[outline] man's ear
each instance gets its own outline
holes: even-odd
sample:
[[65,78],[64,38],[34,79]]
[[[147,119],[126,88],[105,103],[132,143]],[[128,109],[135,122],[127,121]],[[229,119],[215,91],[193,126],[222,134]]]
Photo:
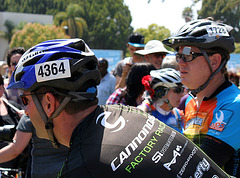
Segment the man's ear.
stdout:
[[42,105],[44,110],[48,117],[50,117],[53,112],[55,111],[57,103],[57,101],[53,94],[51,93],[46,93],[43,98],[42,101]]
[[216,53],[217,54],[213,54],[210,59],[211,65],[213,72],[216,70],[218,70],[216,69],[220,66],[222,58],[220,54]]

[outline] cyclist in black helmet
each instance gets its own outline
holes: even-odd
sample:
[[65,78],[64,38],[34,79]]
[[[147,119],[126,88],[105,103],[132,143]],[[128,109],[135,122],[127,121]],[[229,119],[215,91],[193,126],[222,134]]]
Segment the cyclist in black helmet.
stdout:
[[239,157],[240,141],[239,137],[240,133],[239,121],[240,95],[240,90],[232,83],[228,79],[226,71],[226,62],[230,59],[230,55],[235,49],[234,42],[234,38],[232,35],[233,29],[231,26],[218,22],[207,19],[202,19],[200,20],[192,21],[185,24],[178,32],[175,36],[170,37],[162,42],[174,48],[177,52],[176,57],[180,70],[182,83],[188,88],[190,92],[185,104],[185,127],[184,134],[198,145],[220,166],[224,166],[225,169],[229,174],[240,177],[240,172],[236,171],[239,169]]
[[100,81],[100,74],[97,68],[98,64],[98,60],[90,49],[82,39],[63,39],[43,42],[29,49],[21,58],[13,74],[9,88],[19,88],[24,91],[21,97],[26,106],[25,112],[31,118],[32,122],[36,128],[37,134],[42,138],[50,139],[54,147],[58,147],[59,143],[70,147],[68,156],[58,176],[61,177],[159,177],[188,177],[192,176],[205,177],[228,177],[228,175],[223,171],[196,146],[181,134],[172,129],[150,115],[134,107],[119,105],[104,105],[98,106],[97,92],[96,88]]

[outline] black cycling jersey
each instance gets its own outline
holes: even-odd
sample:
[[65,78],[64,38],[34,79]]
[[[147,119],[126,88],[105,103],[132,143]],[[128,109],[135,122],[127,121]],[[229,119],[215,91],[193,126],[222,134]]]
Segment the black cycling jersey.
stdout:
[[229,176],[222,170],[205,154],[194,144],[184,136],[152,116],[134,107],[118,105],[108,105],[106,106],[100,106],[75,128],[71,138],[69,154],[59,174],[59,177],[115,177],[179,177],[191,177],[224,178]]

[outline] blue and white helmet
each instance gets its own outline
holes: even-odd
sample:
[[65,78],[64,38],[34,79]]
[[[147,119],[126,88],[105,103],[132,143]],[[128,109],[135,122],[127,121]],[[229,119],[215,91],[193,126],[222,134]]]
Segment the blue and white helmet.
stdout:
[[[98,61],[94,54],[85,42],[81,39],[57,39],[43,42],[33,47],[26,51],[19,61],[12,76],[8,89],[15,88],[27,91],[33,91],[37,90],[41,86],[51,87],[57,90],[62,90],[65,92],[59,93],[64,96],[69,96],[78,100],[93,99],[97,94],[95,90],[90,91],[85,93],[77,92],[84,84],[91,80],[97,85],[100,83],[100,74],[97,67],[98,65]],[[86,93],[91,94],[86,96]],[[82,93],[84,97],[80,96]]]
[[152,89],[155,89],[160,86],[168,88],[178,87],[176,86],[182,85],[181,81],[180,72],[172,68],[163,68],[165,69],[160,69],[151,71],[150,73],[152,80],[151,85]]

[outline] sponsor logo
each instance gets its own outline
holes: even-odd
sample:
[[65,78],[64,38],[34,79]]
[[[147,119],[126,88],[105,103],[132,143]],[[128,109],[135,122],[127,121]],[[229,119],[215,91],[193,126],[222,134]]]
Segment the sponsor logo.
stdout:
[[125,127],[126,122],[124,118],[121,116],[113,123],[109,123],[107,120],[111,114],[111,112],[108,112],[106,111],[102,113],[97,117],[96,122],[97,125],[99,119],[102,118],[101,123],[102,126],[109,129],[112,129],[111,133],[112,132],[117,132],[121,130]]
[[[154,133],[156,134],[152,136],[152,137],[144,147],[139,153],[125,168],[125,169],[128,173],[132,173],[137,167],[142,162],[143,162],[146,157],[150,154],[154,147],[160,139],[161,136],[165,129],[166,125],[158,120],[154,120],[159,123],[159,125],[157,129]],[[176,132],[175,133],[176,135]]]
[[41,54],[41,55],[46,53],[48,51],[46,50],[39,50],[41,51],[37,51],[29,53],[26,55],[24,55],[21,61],[22,62],[26,61],[24,60],[29,60],[36,56],[37,55]]
[[215,114],[216,121],[212,122],[210,126],[211,129],[219,131],[223,131],[224,128],[226,124],[227,123],[223,122],[224,118],[224,114],[223,111],[219,110],[219,112]]
[[196,125],[201,126],[203,122],[203,119],[198,117],[194,118],[190,120],[186,123],[186,128],[190,127],[188,126]]
[[194,174],[194,178],[201,178],[203,176],[204,172],[208,171],[210,169],[210,165],[208,161],[204,158],[203,159],[200,163],[199,161],[199,165],[198,163],[196,170]]
[[163,164],[164,167],[170,171],[171,171],[171,165],[176,163],[177,161],[177,157],[182,155],[181,154],[180,152],[182,147],[182,146],[177,145],[176,149],[174,150],[173,151],[173,156],[172,160],[168,163]]
[[[191,153],[188,157],[181,169],[178,174],[177,177],[181,177],[184,173],[186,168],[188,165],[188,164],[193,157],[196,153],[198,149],[197,147],[194,147]],[[187,143],[186,141],[186,143],[185,146]]]
[[[153,116],[149,116],[149,117],[143,127],[134,139],[126,146],[124,150],[121,151],[117,157],[115,157],[111,163],[111,167],[113,171],[116,171],[124,162],[126,160],[132,155],[132,152],[136,151],[136,150],[142,143],[146,138],[152,129],[156,120],[155,119]],[[151,149],[157,140],[155,137],[153,137],[139,154],[135,159],[136,162],[131,165],[133,167],[134,167],[140,163],[143,159],[143,155],[145,157],[147,153],[148,153],[152,150]],[[130,173],[131,173],[130,169],[132,168],[127,167],[126,170]]]
[[154,163],[158,163],[164,155],[165,153],[168,149],[174,139],[176,135],[176,132],[174,131],[172,131],[170,136],[169,137],[167,141],[160,151],[158,151],[153,155],[152,160]]

